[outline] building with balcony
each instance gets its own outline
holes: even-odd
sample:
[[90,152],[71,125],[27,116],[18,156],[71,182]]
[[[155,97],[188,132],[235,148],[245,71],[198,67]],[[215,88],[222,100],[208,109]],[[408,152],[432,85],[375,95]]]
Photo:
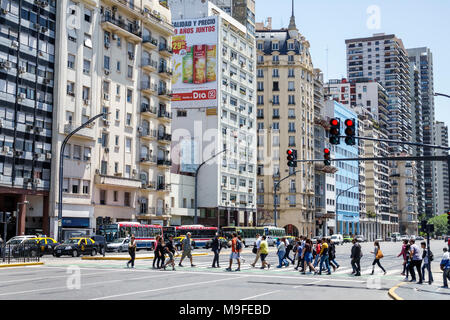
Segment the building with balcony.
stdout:
[[[444,162],[435,162],[435,184],[436,196],[435,194],[436,202],[436,215],[440,215],[446,212],[450,211],[450,193],[449,176],[449,172],[448,163]],[[449,146],[448,127],[442,122],[436,121],[434,130],[435,132],[435,137],[434,144],[437,145],[447,147]],[[448,151],[442,150],[436,150],[436,155],[448,155]]]
[[[422,128],[415,128],[416,131],[420,130],[422,135],[422,142],[418,141],[416,142],[427,144],[434,144],[435,135],[434,130],[435,117],[434,94],[433,56],[431,50],[426,47],[407,49],[409,57],[410,64],[416,68],[418,73],[414,83],[414,99],[420,98],[421,113],[416,115],[421,117],[418,123]],[[435,189],[436,185],[435,177],[437,176],[436,169],[436,162],[426,161],[418,167],[420,175],[423,171],[423,181],[425,209],[425,213],[427,217],[431,217],[437,213],[437,201],[436,197],[437,193]],[[424,156],[435,155],[436,149],[424,148],[422,150]],[[422,201],[419,208],[422,213]]]
[[[391,215],[391,219],[398,219],[398,230],[391,230],[391,232],[400,232],[401,234],[416,235],[418,234],[418,229],[419,219],[417,211],[416,180],[416,164],[412,161],[397,161],[391,163],[390,180],[392,187],[392,191],[391,196],[392,200]],[[396,154],[396,156],[406,156],[406,153]],[[384,237],[390,234],[383,234]]]
[[248,32],[253,36],[255,36],[255,0],[209,0],[235,19],[247,28]]
[[[358,38],[345,40],[346,45],[347,63],[347,76],[350,82],[357,80],[363,80],[367,79],[378,82],[384,87],[388,95],[388,110],[389,114],[387,131],[389,139],[405,141],[411,141],[412,133],[412,122],[410,90],[410,76],[408,55],[401,39],[392,34],[388,35],[381,33],[365,38]],[[407,152],[411,154],[411,146],[399,144],[389,144],[390,153]]]
[[51,234],[55,234],[57,225],[59,149],[66,135],[100,112],[105,115],[73,136],[69,141],[64,155],[63,200],[63,217],[81,220],[80,226],[63,226],[63,238],[73,234],[89,234],[95,231],[97,217],[110,217],[112,222],[122,221],[167,224],[169,220],[170,160],[170,132],[171,38],[173,31],[169,9],[155,0],[128,1],[124,0],[84,1],[74,2],[65,0],[58,2],[58,14],[56,46],[58,51],[56,62],[55,81],[58,88],[54,96],[55,102],[59,107],[53,114],[53,158],[52,195],[50,200]]
[[[277,203],[277,225],[285,228],[293,234],[312,236],[316,231],[315,208],[315,186],[314,181],[315,169],[312,163],[298,163],[296,167],[287,167],[286,150],[292,148],[297,150],[298,159],[313,159],[314,152],[314,72],[310,50],[310,44],[298,30],[295,24],[295,18],[292,14],[288,28],[278,29],[272,29],[271,23],[257,23],[256,43],[257,47],[257,79],[258,149],[258,186],[264,188],[264,193],[258,193],[258,208],[259,216],[258,221],[263,224],[274,224],[273,216],[274,202]],[[277,198],[274,199],[274,185],[281,179],[296,171],[295,175],[280,184],[278,191]]]
[[212,90],[217,90],[216,102],[208,104],[209,100],[190,100],[183,104],[177,105],[173,102],[172,132],[173,136],[173,145],[172,159],[176,168],[173,173],[193,175],[199,165],[221,151],[227,151],[215,157],[202,166],[198,176],[198,223],[206,225],[220,226],[229,225],[256,225],[256,121],[255,94],[256,90],[255,77],[256,73],[255,62],[256,53],[254,39],[245,26],[211,2],[191,2],[172,0],[169,4],[174,22],[184,19],[195,19],[214,16],[217,20],[217,30],[218,42],[216,54],[217,68],[216,84]]
[[55,53],[56,19],[56,1],[18,0],[16,1],[2,1],[0,11],[1,28],[0,33],[0,212],[14,213],[15,222],[9,224],[7,232],[9,238],[16,235],[33,234],[49,234],[49,204],[51,173],[51,166],[55,159],[52,150],[52,120],[54,109],[54,91],[56,87],[54,80],[56,51]]

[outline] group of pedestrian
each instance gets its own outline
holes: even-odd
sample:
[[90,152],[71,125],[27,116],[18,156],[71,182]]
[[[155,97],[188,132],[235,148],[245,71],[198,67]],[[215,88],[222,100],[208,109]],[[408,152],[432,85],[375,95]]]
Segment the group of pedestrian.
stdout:
[[[154,256],[152,268],[155,269],[162,269],[166,270],[167,266],[172,266],[172,270],[175,270],[175,260],[176,250],[173,241],[173,236],[169,236],[166,242],[163,237],[158,235],[155,239],[154,248]],[[190,259],[191,267],[196,267],[193,263],[192,256],[192,243],[191,234],[188,232],[182,242],[182,255],[180,260],[177,266],[183,267],[182,262],[187,256]],[[127,263],[127,268],[129,268],[131,263],[131,268],[134,268],[135,256],[137,245],[134,235],[131,235],[130,240],[128,247],[128,251],[131,259]]]

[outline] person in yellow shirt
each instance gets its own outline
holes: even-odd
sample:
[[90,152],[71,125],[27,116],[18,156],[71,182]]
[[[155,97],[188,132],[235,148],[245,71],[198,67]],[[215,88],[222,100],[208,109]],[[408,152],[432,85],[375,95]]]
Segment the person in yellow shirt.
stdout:
[[328,244],[325,238],[322,239],[322,244],[320,254],[320,264],[319,273],[317,274],[321,275],[323,266],[324,262],[325,263],[328,273],[326,274],[330,275],[331,273],[329,262]]
[[266,236],[264,235],[263,234],[262,239],[260,245],[260,256],[262,264],[261,268],[259,269],[263,269],[267,266],[268,270],[270,268],[270,264],[267,263],[266,260],[265,260],[268,254],[268,244],[266,240]]

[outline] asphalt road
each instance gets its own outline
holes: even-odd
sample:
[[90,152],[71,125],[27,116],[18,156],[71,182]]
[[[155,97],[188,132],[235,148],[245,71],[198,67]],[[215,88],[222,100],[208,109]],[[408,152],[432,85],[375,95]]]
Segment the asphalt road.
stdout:
[[[152,270],[152,260],[136,260],[135,269],[125,269],[125,261],[80,260],[80,258],[64,257],[59,258],[43,257],[44,266],[33,266],[0,269],[0,299],[86,299],[98,300],[119,299],[185,299],[190,300],[219,299],[232,300],[321,299],[333,299],[337,300],[354,299],[385,300],[390,299],[387,293],[389,289],[402,281],[404,277],[400,275],[402,266],[402,259],[396,257],[400,251],[401,243],[381,243],[383,254],[382,264],[388,273],[384,276],[377,266],[373,277],[371,275],[373,256],[370,252],[374,248],[370,242],[362,244],[364,255],[362,261],[362,277],[351,276],[350,253],[351,243],[337,247],[337,261],[342,266],[331,275],[316,275],[310,274],[302,275],[291,267],[276,269],[277,259],[275,249],[271,248],[268,259],[272,266],[269,271],[249,266],[254,258],[250,248],[245,249],[243,255],[245,261],[242,265],[240,272],[228,272],[224,270],[228,265],[229,248],[222,251],[220,259],[221,269],[211,269],[212,255],[208,250],[194,250],[194,253],[210,253],[205,256],[194,256],[194,268],[186,259],[183,263],[184,267],[176,267],[176,271]],[[431,248],[435,255],[433,267],[435,284],[442,285],[442,274],[439,270],[439,263],[444,245],[444,241],[433,241]],[[137,256],[149,256],[153,253],[141,252]],[[234,261],[233,270],[237,267]]]

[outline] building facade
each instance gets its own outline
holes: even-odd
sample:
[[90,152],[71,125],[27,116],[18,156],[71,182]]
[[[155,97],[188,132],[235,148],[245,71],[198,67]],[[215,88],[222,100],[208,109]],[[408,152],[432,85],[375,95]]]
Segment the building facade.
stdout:
[[49,193],[52,176],[50,167],[54,161],[52,150],[52,120],[54,113],[54,91],[56,87],[54,82],[56,51],[55,53],[56,21],[56,1],[44,1],[18,0],[18,1],[1,1],[0,18],[1,23],[0,38],[0,212],[15,212],[15,223],[9,224],[8,232],[9,236],[28,234],[49,234]]
[[[309,42],[299,32],[295,25],[295,17],[292,15],[288,29],[273,30],[270,25],[257,24],[256,44],[257,48],[257,106],[258,128],[258,208],[261,223],[273,224],[274,201],[276,201],[278,210],[277,225],[285,227],[293,233],[308,236],[314,235],[316,228],[314,215],[315,205],[314,166],[309,163],[298,163],[296,168],[288,168],[286,157],[286,150],[292,148],[297,150],[298,159],[312,159],[314,154],[314,72],[311,56],[309,52]],[[276,200],[274,198],[274,185],[281,179],[296,171],[299,171],[287,180],[280,184]]]
[[56,63],[55,84],[59,89],[55,95],[55,102],[59,107],[53,114],[53,134],[52,195],[50,200],[51,234],[56,234],[58,221],[59,151],[63,140],[69,133],[97,114],[104,113],[103,117],[75,134],[68,142],[64,155],[63,200],[62,221],[63,237],[95,233],[97,217],[108,217],[113,221],[139,221],[144,223],[167,224],[170,217],[169,205],[171,121],[171,38],[173,31],[169,9],[157,1],[76,1],[58,0],[57,45],[59,51]]
[[[436,195],[435,193],[437,211],[436,212],[437,215],[440,215],[446,212],[450,211],[450,199],[449,170],[447,162],[435,162],[435,185]],[[449,146],[448,133],[448,127],[442,122],[437,121],[434,127],[435,137],[434,144],[437,145],[447,147]],[[436,150],[436,155],[448,155],[448,151],[442,150]]]
[[[199,101],[193,100],[174,110],[173,126],[174,144],[180,150],[189,153],[192,157],[181,154],[179,174],[188,172],[195,173],[195,169],[203,162],[207,161],[201,168],[198,175],[198,223],[212,226],[237,225],[256,225],[256,83],[256,58],[255,40],[246,27],[211,2],[196,3],[188,6],[186,1],[169,1],[173,21],[214,17],[218,19],[218,24],[217,67],[217,104],[211,104],[204,107],[199,105]],[[217,156],[221,151],[227,151]]]
[[[416,92],[418,96],[420,93],[421,111],[421,115],[420,124],[422,125],[423,141],[424,144],[433,144],[435,137],[434,129],[435,117],[434,92],[433,56],[431,50],[425,47],[408,49],[406,50],[410,58],[410,63],[418,69],[419,75],[419,80],[420,92]],[[436,184],[435,180],[436,172],[436,162],[425,161],[423,164],[423,174],[425,194],[425,213],[428,218],[437,214],[437,202],[435,196],[437,194],[435,188]],[[423,155],[428,156],[435,155],[435,149],[427,148],[423,148]]]
[[235,19],[247,28],[248,33],[255,37],[255,0],[209,0]]

